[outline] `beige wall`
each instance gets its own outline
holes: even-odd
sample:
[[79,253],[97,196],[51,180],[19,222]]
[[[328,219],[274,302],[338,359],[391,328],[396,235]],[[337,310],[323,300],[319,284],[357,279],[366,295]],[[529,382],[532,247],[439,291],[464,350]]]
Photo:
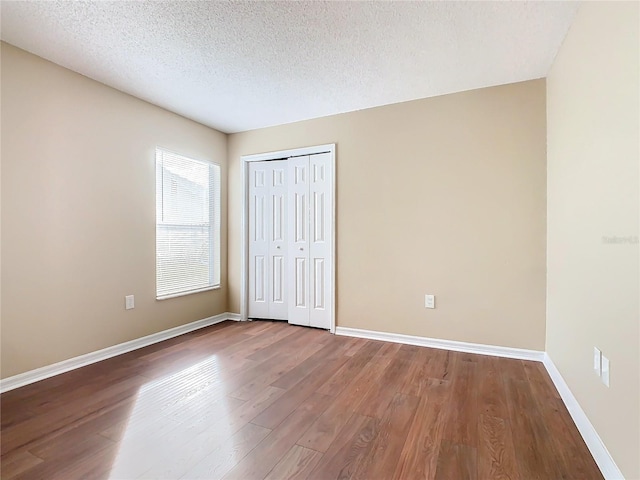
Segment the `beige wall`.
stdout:
[[[241,155],[336,142],[337,146],[337,324],[341,326],[489,344],[543,350],[545,330],[545,80],[538,80],[404,103],[237,134],[229,135],[229,264],[230,310],[239,312],[241,236]],[[436,294],[436,310],[424,309],[425,293]]]
[[[640,479],[640,364],[639,243],[605,244],[603,237],[626,237],[639,235],[640,114],[639,105],[639,3],[585,3],[581,8],[556,59],[548,80],[548,298],[546,346],[549,354],[627,479]],[[611,362],[610,388],[606,388],[592,371],[593,346],[598,346]]]
[[[2,378],[226,311],[226,191],[222,191],[222,270],[223,289],[165,301],[155,301],[155,148],[157,144],[194,157],[216,161],[222,164],[222,179],[226,178],[226,135],[200,125],[122,93],[3,43],[2,48],[2,279]],[[136,309],[124,310],[124,295],[135,294]]]

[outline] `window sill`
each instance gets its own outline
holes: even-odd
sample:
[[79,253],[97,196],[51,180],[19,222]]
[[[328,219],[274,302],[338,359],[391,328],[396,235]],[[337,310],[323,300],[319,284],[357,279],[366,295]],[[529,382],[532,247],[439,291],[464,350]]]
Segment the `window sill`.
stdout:
[[185,296],[193,294],[220,289],[221,287],[219,284],[214,286],[208,287],[200,289],[182,292],[156,297],[156,300],[164,300],[179,297]]

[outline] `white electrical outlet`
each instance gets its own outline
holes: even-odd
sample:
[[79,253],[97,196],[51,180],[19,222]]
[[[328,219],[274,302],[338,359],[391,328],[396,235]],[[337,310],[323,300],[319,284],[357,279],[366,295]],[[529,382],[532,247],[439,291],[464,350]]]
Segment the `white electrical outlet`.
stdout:
[[435,296],[433,295],[425,295],[425,308],[429,308],[431,309],[435,308]]
[[134,309],[135,305],[134,300],[134,295],[127,295],[129,296],[125,296],[125,309],[129,310],[130,309]]
[[603,383],[608,387],[609,387],[610,375],[610,363],[608,358],[603,355],[602,354],[601,363],[601,378]]
[[602,372],[601,367],[601,360],[602,354],[600,350],[596,347],[594,347],[593,358],[593,367],[594,371],[597,376],[601,376]]

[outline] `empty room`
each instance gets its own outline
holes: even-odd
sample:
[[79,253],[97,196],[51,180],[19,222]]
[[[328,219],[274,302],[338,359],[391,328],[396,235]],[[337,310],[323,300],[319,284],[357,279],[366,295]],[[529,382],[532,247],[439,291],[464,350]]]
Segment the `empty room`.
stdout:
[[0,476],[3,480],[146,479],[331,480],[640,479],[640,2],[444,1],[2,1],[0,38],[0,256]]

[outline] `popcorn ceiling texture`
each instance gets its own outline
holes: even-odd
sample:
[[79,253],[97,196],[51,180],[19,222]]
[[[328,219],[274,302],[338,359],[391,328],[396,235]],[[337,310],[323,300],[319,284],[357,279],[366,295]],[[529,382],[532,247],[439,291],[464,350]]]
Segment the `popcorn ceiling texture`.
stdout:
[[301,2],[117,1],[113,2],[29,1],[2,1],[1,36],[2,40],[120,90],[227,133],[236,132],[454,92],[545,77],[578,7],[578,2]]

